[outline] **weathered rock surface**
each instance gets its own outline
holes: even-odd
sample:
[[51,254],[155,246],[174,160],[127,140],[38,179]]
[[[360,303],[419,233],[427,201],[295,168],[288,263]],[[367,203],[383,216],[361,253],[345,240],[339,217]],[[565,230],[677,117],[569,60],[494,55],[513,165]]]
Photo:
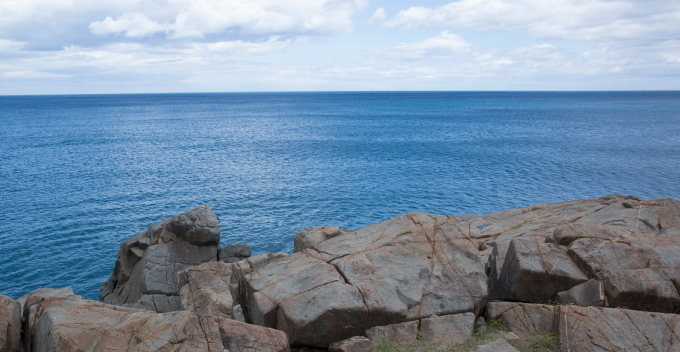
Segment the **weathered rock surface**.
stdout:
[[22,315],[21,310],[21,305],[7,296],[0,295],[0,352],[18,352],[21,348],[21,327],[22,323],[21,319]]
[[228,263],[232,263],[244,260],[251,256],[252,250],[250,246],[243,244],[235,244],[227,246],[218,248],[218,261]]
[[366,335],[371,342],[378,343],[398,342],[405,343],[415,341],[417,337],[418,327],[418,321],[410,321],[412,322],[407,322],[382,326],[377,326],[366,330]]
[[477,350],[480,352],[520,352],[510,344],[505,340],[505,339],[501,338],[483,345],[479,345]]
[[30,328],[23,338],[31,342],[25,352],[52,351],[56,352],[87,351],[217,351],[289,351],[285,333],[276,330],[245,324],[226,318],[210,315],[200,317],[192,312],[184,311],[159,314],[146,310],[121,307],[83,299],[73,295],[53,295],[49,296],[39,293],[28,298],[26,307],[34,311],[33,319],[27,322]]
[[176,311],[181,309],[180,294],[177,279],[177,273],[195,265],[217,260],[217,249],[220,238],[219,221],[208,205],[201,205],[189,211],[153,224],[145,231],[136,234],[131,238],[121,243],[118,257],[112,276],[102,286],[100,293],[100,301],[110,304],[144,308],[158,312]]
[[341,341],[332,343],[329,347],[328,352],[363,352],[369,349],[373,346],[373,342],[367,338],[363,336],[357,336]]
[[183,310],[195,312],[197,315],[202,316],[210,314],[216,316],[228,318],[233,318],[233,301],[230,287],[232,272],[232,265],[222,262],[208,262],[187,269],[178,273],[178,281],[180,288],[180,297]]
[[336,237],[347,232],[347,230],[342,230],[336,226],[319,226],[317,227],[309,228],[298,231],[294,241],[294,252],[296,253],[308,248],[312,248],[318,244],[330,238]]
[[55,304],[64,300],[79,300],[80,296],[75,295],[70,287],[56,289],[48,288],[39,289],[22,297],[24,301],[22,317],[23,317],[22,330],[22,343],[24,348],[24,352],[32,352],[35,344],[36,326],[39,321],[42,311],[43,303],[50,304]]
[[423,341],[428,344],[451,346],[461,344],[472,335],[475,322],[475,315],[472,313],[459,314],[446,316],[437,316],[421,320],[421,332]]
[[558,333],[558,321],[557,321],[559,310],[556,306],[548,305],[520,303],[514,302],[499,302],[496,301],[487,303],[487,319],[492,320],[501,319],[504,326],[510,328],[513,332],[520,333],[549,332]]
[[487,267],[489,278],[489,300],[511,300],[536,303],[558,300],[558,294],[576,305],[599,305],[601,300],[593,300],[594,284],[585,284],[589,280],[602,281],[605,306],[664,312],[680,312],[680,297],[678,293],[680,278],[680,202],[668,199],[641,200],[634,197],[609,196],[595,199],[540,205],[491,214],[478,218],[473,218],[469,224],[471,239],[481,244],[481,249],[492,248]]
[[560,306],[560,342],[563,350],[572,352],[591,351],[680,351],[680,315],[645,312],[621,309],[569,306]]

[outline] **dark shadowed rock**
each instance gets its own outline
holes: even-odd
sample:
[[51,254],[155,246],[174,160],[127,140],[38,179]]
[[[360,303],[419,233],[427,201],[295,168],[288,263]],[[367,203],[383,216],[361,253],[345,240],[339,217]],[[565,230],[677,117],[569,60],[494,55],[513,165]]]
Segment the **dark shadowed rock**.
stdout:
[[557,333],[558,329],[558,325],[557,317],[558,311],[555,306],[549,305],[532,304],[512,302],[487,302],[487,319],[492,320],[501,319],[503,325],[509,328],[514,332],[519,333],[550,332]]
[[232,271],[232,265],[221,262],[208,262],[190,268],[178,273],[178,280],[180,288],[180,296],[182,305],[182,309],[194,312],[199,316],[203,316],[209,314],[221,317],[230,318],[233,316],[232,311],[233,303],[230,286]]
[[421,328],[422,338],[425,343],[435,345],[442,345],[451,346],[461,344],[472,335],[475,322],[475,315],[471,313],[460,314],[444,316],[439,316],[423,319],[421,321]]
[[504,263],[498,284],[499,299],[506,300],[544,303],[555,298],[557,293],[563,291],[588,280],[588,278],[571,259],[563,248],[556,244],[540,242],[536,239],[517,238],[511,241]]
[[366,330],[366,335],[368,339],[375,343],[382,343],[395,342],[408,343],[416,340],[418,329],[418,321],[411,321],[402,323],[386,325],[387,326],[376,326]]
[[22,320],[21,305],[7,296],[0,295],[0,352],[18,352],[22,349],[21,342],[21,330]]
[[220,237],[218,218],[207,205],[201,205],[189,211],[153,224],[144,232],[137,233],[131,238],[121,243],[113,274],[102,286],[100,293],[100,301],[111,304],[142,308],[160,312],[175,311],[181,309],[177,272],[185,270],[192,266],[217,259],[217,247]]
[[367,338],[363,336],[356,336],[348,339],[337,342],[332,343],[329,347],[328,352],[363,352],[369,350],[373,346],[373,342]]
[[251,256],[252,249],[250,246],[243,244],[235,244],[223,247],[218,249],[218,261],[228,263],[232,263],[240,261],[246,259]]
[[680,344],[680,315],[645,312],[621,309],[569,306],[560,306],[560,342],[563,350],[575,352],[596,351],[678,351]]
[[603,282],[599,280],[591,279],[591,280],[575,286],[568,290],[558,293],[557,300],[558,302],[569,305],[571,304],[581,306],[604,306],[605,290]]
[[276,328],[285,332],[291,345],[300,345],[326,347],[332,343],[354,336],[360,335],[363,330],[363,325],[367,312],[360,293],[355,287],[336,281],[317,287],[294,296],[284,301],[279,305]]

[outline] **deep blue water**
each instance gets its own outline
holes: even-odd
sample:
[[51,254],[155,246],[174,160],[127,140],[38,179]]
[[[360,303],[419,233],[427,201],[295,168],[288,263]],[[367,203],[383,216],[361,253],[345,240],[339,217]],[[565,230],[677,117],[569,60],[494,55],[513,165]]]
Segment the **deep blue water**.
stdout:
[[16,298],[40,287],[72,286],[76,293],[97,300],[100,285],[111,274],[120,242],[147,228],[149,224],[206,202],[220,218],[223,244],[242,242],[253,246],[255,253],[292,250],[295,233],[302,228],[326,224],[356,229],[405,212],[418,211],[443,214],[486,213],[540,203],[604,196],[613,193],[680,199],[680,92],[476,93],[300,93],[129,95],[0,97],[0,293]]

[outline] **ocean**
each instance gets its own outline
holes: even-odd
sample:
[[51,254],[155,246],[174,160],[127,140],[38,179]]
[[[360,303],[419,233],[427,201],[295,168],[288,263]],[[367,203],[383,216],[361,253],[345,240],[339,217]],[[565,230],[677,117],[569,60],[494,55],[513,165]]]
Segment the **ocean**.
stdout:
[[120,242],[156,222],[204,203],[211,205],[220,219],[222,244],[243,243],[253,246],[253,253],[292,252],[294,236],[299,229],[322,225],[356,229],[400,214],[416,211],[440,214],[487,213],[535,204],[619,194],[680,199],[680,92],[383,92],[321,93],[252,93],[41,96],[0,96],[0,293],[15,298],[39,288],[71,286],[78,295],[97,300],[101,284],[112,273]]

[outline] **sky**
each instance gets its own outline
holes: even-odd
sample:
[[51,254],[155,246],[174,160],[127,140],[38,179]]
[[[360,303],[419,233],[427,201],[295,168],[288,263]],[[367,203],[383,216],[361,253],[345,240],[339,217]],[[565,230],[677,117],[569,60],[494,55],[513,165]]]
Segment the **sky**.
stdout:
[[680,90],[680,0],[459,0],[455,1],[371,0],[0,0],[0,95],[43,94],[304,91],[481,90]]

